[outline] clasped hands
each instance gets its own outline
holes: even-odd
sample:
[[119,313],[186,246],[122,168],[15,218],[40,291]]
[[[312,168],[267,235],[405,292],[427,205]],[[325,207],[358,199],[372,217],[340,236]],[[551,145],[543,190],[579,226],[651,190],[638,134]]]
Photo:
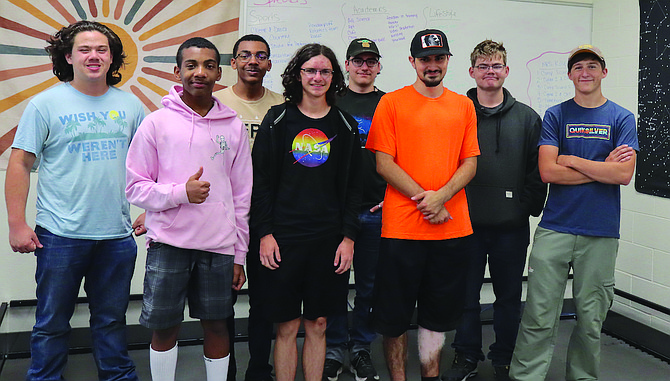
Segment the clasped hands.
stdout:
[[438,192],[430,190],[424,191],[410,198],[417,203],[417,210],[423,214],[425,219],[432,224],[442,224],[453,218],[447,210],[444,205],[445,202]]

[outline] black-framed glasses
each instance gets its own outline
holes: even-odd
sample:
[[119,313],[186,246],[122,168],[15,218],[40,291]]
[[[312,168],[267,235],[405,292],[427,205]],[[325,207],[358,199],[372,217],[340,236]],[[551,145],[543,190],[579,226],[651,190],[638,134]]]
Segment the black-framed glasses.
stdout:
[[503,70],[506,66],[502,64],[486,65],[488,64],[479,64],[481,65],[476,65],[475,68],[479,71],[484,73],[489,71],[489,69],[491,69],[495,72],[499,72]]
[[361,67],[364,63],[370,68],[374,67],[375,66],[379,63],[379,60],[375,58],[362,59],[360,58],[353,58],[349,60],[355,67]]
[[319,72],[323,78],[328,78],[332,76],[333,74],[333,70],[331,69],[326,69],[306,68],[301,68],[300,70],[310,77],[315,77]]
[[252,53],[248,51],[242,51],[237,54],[238,55],[234,58],[239,60],[245,62],[250,60],[252,56],[256,58],[257,61],[261,62],[265,61],[269,59],[269,54],[263,51],[255,52],[257,53]]

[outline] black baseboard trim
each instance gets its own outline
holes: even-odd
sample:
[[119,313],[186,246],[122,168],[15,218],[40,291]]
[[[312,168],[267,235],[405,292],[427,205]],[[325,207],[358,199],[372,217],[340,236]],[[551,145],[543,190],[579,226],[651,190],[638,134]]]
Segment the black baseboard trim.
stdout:
[[[26,299],[24,300],[13,300],[9,302],[9,307],[33,307],[37,305],[37,299]],[[130,294],[129,299],[131,301],[140,301],[144,298],[142,294]],[[79,297],[75,300],[77,304],[84,304],[88,303],[88,297]],[[237,292],[237,296],[248,295],[248,289],[245,288]],[[348,287],[351,291],[355,289],[355,285],[351,282]]]
[[[670,340],[670,335],[664,333],[613,311],[609,311],[608,316],[603,326],[603,333],[621,340],[634,347],[658,358],[670,364],[670,348],[667,344]],[[0,374],[6,360],[30,357],[30,332],[0,333]],[[202,345],[202,330],[199,322],[195,321],[182,322],[178,340],[179,346]],[[148,349],[151,338],[151,331],[137,324],[128,326],[128,349],[133,350]],[[70,341],[70,354],[91,353],[91,345],[90,332],[88,328],[76,328],[72,330]],[[247,318],[235,318],[236,329],[235,342],[247,342]],[[576,319],[574,303],[571,299],[565,299],[561,319]],[[483,304],[481,316],[482,324],[493,324],[493,309],[492,304]],[[8,303],[1,303],[0,308],[0,324],[8,307]],[[416,329],[415,317],[410,329]],[[301,328],[300,334],[301,338],[304,334]]]
[[[30,332],[14,332],[0,335],[0,342],[8,343],[4,357],[8,359],[30,358]],[[127,326],[128,350],[148,349],[152,334],[150,330],[137,324]],[[200,323],[195,321],[182,322],[178,338],[178,346],[201,345],[203,340]],[[89,328],[73,328],[70,337],[70,354],[91,353],[91,340]],[[235,318],[235,342],[248,342],[247,318]],[[493,324],[493,311],[492,304],[483,304],[481,317],[483,324]],[[565,299],[561,319],[573,319],[575,315],[574,305],[571,299]],[[416,318],[416,313],[409,329],[417,329]],[[304,332],[302,327],[299,332],[299,337],[304,337]],[[349,319],[352,319],[352,312],[349,312]]]
[[603,325],[603,333],[621,340],[632,346],[665,362],[670,364],[670,335],[667,334],[613,311],[609,311],[606,319]]
[[[5,340],[8,344],[7,351],[5,357],[8,359],[30,358],[30,338],[31,332],[26,332],[17,332],[4,334],[0,334],[0,337],[5,336]],[[127,326],[128,350],[143,349],[148,349],[151,341],[152,331],[137,324]],[[69,354],[78,354],[91,353],[91,339],[90,330],[87,326],[83,328],[73,328],[70,335],[70,345]],[[189,321],[182,323],[178,338],[179,345],[181,346],[202,344],[202,331],[200,323],[196,321]],[[236,319],[236,324],[243,326],[246,333],[246,318],[242,319]],[[234,341],[243,341],[236,336]]]
[[[9,347],[7,340],[6,335],[0,334],[0,375],[5,364]],[[0,304],[0,327],[1,327],[8,307],[8,303],[4,302]]]
[[649,308],[662,313],[666,315],[670,316],[670,308],[663,306],[645,299],[637,296],[615,288],[614,291],[615,295],[619,296]]

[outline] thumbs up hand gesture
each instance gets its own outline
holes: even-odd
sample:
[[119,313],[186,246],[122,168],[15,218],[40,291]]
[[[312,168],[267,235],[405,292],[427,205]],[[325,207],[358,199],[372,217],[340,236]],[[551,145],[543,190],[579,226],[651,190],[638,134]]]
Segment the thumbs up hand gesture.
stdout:
[[199,204],[204,202],[208,196],[210,187],[210,183],[206,181],[201,181],[199,180],[203,173],[203,167],[200,167],[198,171],[194,175],[190,176],[186,184],[186,190],[189,202]]

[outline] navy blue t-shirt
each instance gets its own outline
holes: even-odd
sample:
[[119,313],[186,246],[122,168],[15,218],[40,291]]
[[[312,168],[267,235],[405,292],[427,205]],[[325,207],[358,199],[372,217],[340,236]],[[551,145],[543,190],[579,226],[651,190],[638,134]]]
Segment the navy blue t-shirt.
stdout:
[[[542,132],[538,145],[551,145],[559,148],[559,155],[572,155],[595,161],[604,161],[612,150],[624,143],[639,152],[634,116],[631,112],[609,100],[598,108],[583,108],[571,99],[548,109],[544,117]],[[547,202],[539,226],[555,231],[578,235],[619,238],[620,218],[620,185],[592,182],[578,185],[570,185],[550,184]]]

